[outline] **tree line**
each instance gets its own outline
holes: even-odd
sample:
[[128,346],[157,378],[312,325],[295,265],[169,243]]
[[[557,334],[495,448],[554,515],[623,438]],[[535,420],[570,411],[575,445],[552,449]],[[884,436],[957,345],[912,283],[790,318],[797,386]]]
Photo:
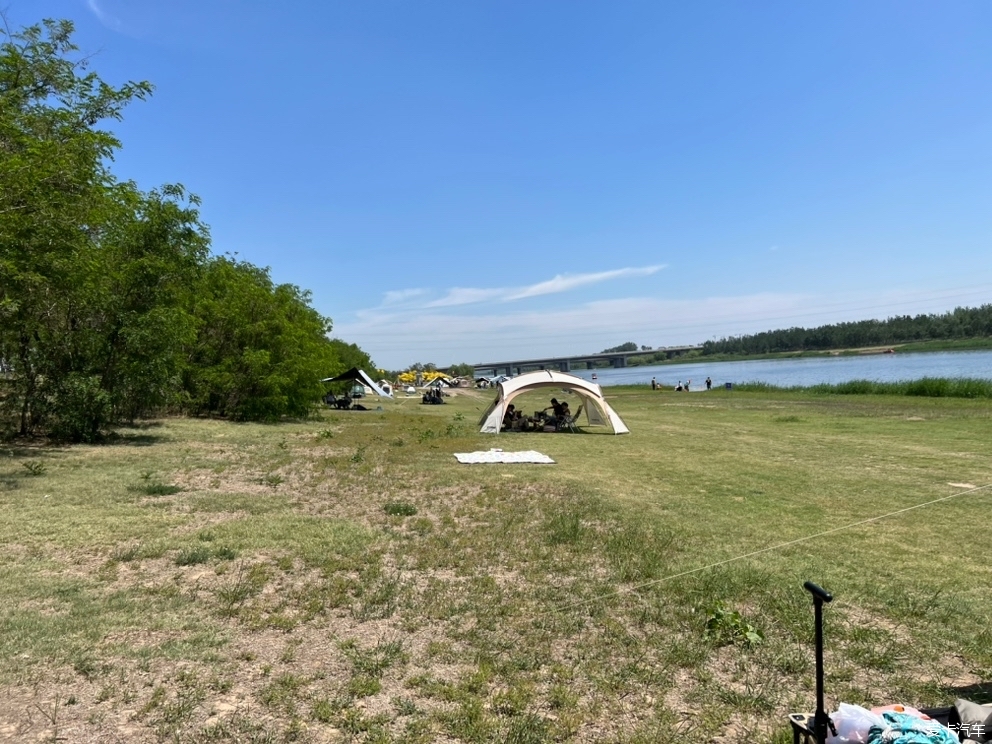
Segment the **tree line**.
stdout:
[[981,338],[992,336],[992,303],[973,308],[958,308],[946,313],[896,316],[883,320],[868,320],[825,325],[810,329],[799,327],[725,338],[703,343],[702,355],[725,354],[764,354],[778,352],[809,351],[848,348],[858,348],[925,341]]
[[93,441],[109,426],[165,410],[256,420],[308,415],[324,393],[319,380],[353,366],[373,367],[367,355],[354,345],[328,339],[332,321],[312,308],[310,293],[290,284],[274,284],[268,270],[230,256],[211,255],[209,230],[199,217],[199,200],[177,183],[142,192],[134,182],[117,180],[108,166],[122,143],[100,125],[122,119],[124,107],[153,93],[150,83],[133,81],[115,88],[90,71],[73,42],[71,21],[47,21],[3,36],[0,55],[0,430],[27,436],[45,434],[71,440]]

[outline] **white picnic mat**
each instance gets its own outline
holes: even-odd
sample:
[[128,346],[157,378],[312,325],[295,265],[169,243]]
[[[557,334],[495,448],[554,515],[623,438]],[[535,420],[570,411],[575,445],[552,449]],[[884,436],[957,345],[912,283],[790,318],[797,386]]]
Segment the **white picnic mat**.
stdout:
[[492,449],[488,451],[479,451],[467,453],[454,453],[455,458],[461,463],[475,464],[480,463],[526,463],[555,464],[554,460],[548,456],[536,451],[507,452],[500,449]]

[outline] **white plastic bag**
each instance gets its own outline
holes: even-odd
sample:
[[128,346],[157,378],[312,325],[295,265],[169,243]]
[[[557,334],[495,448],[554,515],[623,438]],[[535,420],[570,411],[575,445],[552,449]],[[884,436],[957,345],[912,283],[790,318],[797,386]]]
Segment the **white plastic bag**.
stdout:
[[840,703],[839,710],[829,715],[837,731],[836,737],[828,732],[827,744],[863,744],[867,742],[869,729],[873,725],[879,725],[885,729],[886,723],[882,717],[860,706]]

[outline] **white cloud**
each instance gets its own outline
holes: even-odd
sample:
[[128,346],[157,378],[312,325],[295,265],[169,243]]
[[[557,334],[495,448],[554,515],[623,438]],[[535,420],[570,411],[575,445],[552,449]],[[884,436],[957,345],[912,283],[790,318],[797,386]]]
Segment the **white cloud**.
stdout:
[[507,312],[506,308],[469,314],[445,312],[443,306],[400,312],[383,309],[361,312],[354,321],[335,324],[335,336],[360,344],[382,366],[398,369],[416,361],[444,364],[461,362],[480,363],[590,353],[628,341],[655,347],[699,343],[705,340],[795,326],[813,327],[822,324],[927,312],[945,312],[957,304],[973,304],[988,296],[988,286],[970,292],[896,289],[885,292],[837,295],[790,293],[766,293],[694,299],[628,298],[583,303],[546,311]]
[[[620,278],[647,276],[663,269],[665,265],[625,268],[595,273],[558,275],[551,279],[523,287],[499,288],[483,288],[457,287],[449,289],[444,296],[424,304],[423,308],[438,308],[459,306],[494,301],[509,302],[539,296],[566,292],[576,288]],[[418,299],[429,293],[424,289],[407,289],[386,292],[381,307],[385,308],[391,305]]]
[[104,26],[115,31],[120,31],[124,28],[122,22],[117,18],[108,12],[95,0],[87,0],[86,4],[88,8]]
[[413,288],[409,289],[388,291],[384,294],[382,305],[384,306],[400,304],[417,298],[427,294],[428,290],[419,288]]
[[619,278],[651,275],[664,268],[665,265],[636,268],[627,268],[595,273],[568,275],[557,275],[553,279],[531,285],[522,289],[514,290],[504,299],[508,301],[549,294],[564,292],[579,287]]
[[439,307],[401,313],[383,310],[363,313],[353,322],[336,323],[335,336],[354,341],[371,353],[378,364],[391,368],[401,367],[418,360],[444,364],[458,362],[480,363],[541,356],[587,353],[628,341],[656,346],[692,343],[711,337],[714,328],[722,328],[721,336],[747,332],[747,322],[770,317],[787,317],[801,311],[806,300],[802,295],[769,294],[727,298],[714,298],[696,301],[631,298],[591,302],[550,311],[447,313]]
[[444,297],[429,303],[424,307],[431,308],[444,307],[478,303],[500,298],[506,294],[507,290],[498,288],[489,289],[473,288],[451,288]]

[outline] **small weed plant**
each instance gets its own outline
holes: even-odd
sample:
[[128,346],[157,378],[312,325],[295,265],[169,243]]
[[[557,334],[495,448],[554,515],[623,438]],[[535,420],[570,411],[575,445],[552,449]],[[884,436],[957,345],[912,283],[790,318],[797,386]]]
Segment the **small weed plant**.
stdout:
[[746,621],[739,611],[726,609],[723,605],[718,603],[710,612],[707,618],[704,633],[704,637],[718,645],[740,644],[746,647],[756,646],[763,642],[764,636],[759,629]]
[[44,475],[47,469],[46,465],[44,463],[33,461],[22,463],[28,475],[36,477]]
[[406,502],[389,502],[384,505],[383,509],[385,513],[391,516],[398,516],[403,517],[412,516],[417,514],[417,508],[413,505]]
[[153,482],[149,482],[139,488],[138,490],[149,496],[166,496],[173,495],[182,491],[181,487],[175,485]]
[[176,565],[183,566],[196,565],[205,563],[209,561],[211,557],[211,550],[205,546],[195,546],[180,551],[175,560]]

